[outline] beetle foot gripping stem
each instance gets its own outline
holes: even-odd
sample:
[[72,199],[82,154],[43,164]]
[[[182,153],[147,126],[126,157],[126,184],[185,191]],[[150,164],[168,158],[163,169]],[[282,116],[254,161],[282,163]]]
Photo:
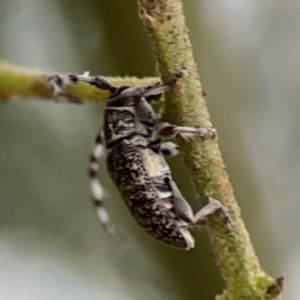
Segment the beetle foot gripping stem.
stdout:
[[221,203],[221,202],[213,198],[209,198],[209,203],[200,210],[194,217],[194,221],[193,221],[192,225],[205,226],[207,223],[207,217],[217,212],[219,213],[222,219],[227,232],[231,232],[231,223],[229,215],[225,208]]

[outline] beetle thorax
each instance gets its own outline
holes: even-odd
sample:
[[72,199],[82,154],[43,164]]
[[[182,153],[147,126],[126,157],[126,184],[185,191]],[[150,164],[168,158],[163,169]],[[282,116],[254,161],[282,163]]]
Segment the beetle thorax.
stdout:
[[105,111],[104,129],[107,148],[111,148],[117,142],[135,135],[141,135],[149,138],[149,130],[142,123],[138,121],[135,111],[133,107],[107,107]]

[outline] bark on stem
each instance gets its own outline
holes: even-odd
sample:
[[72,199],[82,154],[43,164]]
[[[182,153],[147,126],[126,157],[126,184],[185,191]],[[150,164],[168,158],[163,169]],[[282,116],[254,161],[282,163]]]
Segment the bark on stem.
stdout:
[[[214,216],[209,219],[209,232],[212,246],[216,261],[227,284],[227,289],[217,299],[221,300],[254,299],[281,299],[282,279],[275,280],[269,276],[262,270],[240,213],[240,209],[234,197],[233,190],[228,178],[218,145],[216,141],[209,141],[201,142],[197,141],[185,142],[181,141],[181,146],[185,155],[185,159],[200,198],[205,205],[206,195],[220,200],[228,210],[232,223],[232,231],[229,235],[224,229],[221,217]],[[166,96],[166,116],[170,122],[178,125],[203,127],[211,126],[209,115],[204,99],[196,64],[194,59],[182,8],[181,0],[138,0],[140,19],[147,29],[153,48],[154,53],[163,81],[173,77],[175,73],[182,69],[187,69],[190,73],[177,88],[169,92]]]

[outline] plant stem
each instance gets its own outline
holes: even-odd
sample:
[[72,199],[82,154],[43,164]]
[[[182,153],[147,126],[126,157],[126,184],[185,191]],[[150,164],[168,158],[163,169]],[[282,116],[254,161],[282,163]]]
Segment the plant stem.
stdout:
[[[181,141],[180,145],[185,155],[185,159],[200,198],[203,204],[208,196],[218,199],[227,208],[232,224],[232,229],[230,233],[224,231],[224,225],[220,216],[213,216],[209,218],[208,229],[215,258],[223,277],[227,284],[227,288],[222,295],[217,297],[218,300],[259,299],[281,299],[280,293],[282,289],[283,280],[276,280],[267,275],[262,269],[260,265],[244,223],[241,217],[240,209],[234,197],[233,190],[229,180],[217,142],[213,141],[198,142],[194,141],[187,142]],[[207,127],[211,126],[209,115],[204,99],[196,64],[194,59],[183,12],[181,0],[138,0],[140,19],[147,29],[153,48],[154,53],[163,81],[173,77],[176,72],[183,69],[187,69],[189,73],[178,87],[166,94],[166,108],[165,115],[171,123],[186,126]]]
[[[22,100],[27,97],[32,98],[36,98],[53,101],[53,96],[50,92],[47,83],[47,79],[54,74],[35,71],[29,69],[13,66],[5,62],[0,62],[0,101],[7,102],[15,96],[20,96]],[[87,84],[81,84],[71,85],[71,84],[66,88],[66,92],[74,99],[80,99],[80,102],[104,102],[108,100],[109,93]],[[125,85],[143,86],[152,85],[155,83],[160,82],[160,78],[145,78],[141,79],[135,77],[119,78],[105,77],[116,86]],[[57,98],[56,101],[66,102],[67,98],[61,99]]]

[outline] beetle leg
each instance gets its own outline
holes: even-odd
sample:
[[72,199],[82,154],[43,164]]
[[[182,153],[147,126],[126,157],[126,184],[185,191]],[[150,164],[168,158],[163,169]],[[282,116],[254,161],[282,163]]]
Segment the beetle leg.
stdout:
[[172,191],[174,203],[174,209],[176,213],[177,216],[188,223],[191,223],[194,219],[194,215],[191,207],[184,197],[183,196],[175,183],[172,179],[168,178],[167,180],[170,187]]
[[211,198],[209,198],[209,203],[202,208],[194,217],[194,219],[191,225],[195,225],[202,226],[206,225],[207,221],[207,217],[217,212],[219,212],[220,215],[223,220],[224,223],[228,230],[229,232],[230,230],[230,219],[228,214],[225,208],[221,203],[221,202],[215,199]]
[[168,179],[168,184],[172,190],[174,202],[174,208],[177,216],[191,225],[200,226],[205,226],[207,217],[217,212],[219,212],[222,219],[228,231],[230,231],[230,219],[228,214],[225,208],[221,203],[221,202],[213,198],[209,198],[209,203],[202,208],[199,212],[194,215],[192,210],[189,204],[182,195],[180,191],[174,181]]
[[199,137],[203,140],[208,139],[213,139],[217,136],[216,129],[214,128],[204,128],[206,127],[199,128],[191,127],[187,127],[172,125],[168,123],[163,123],[159,125],[158,126],[157,136],[165,139],[170,138],[174,138],[179,135],[186,139],[195,137]]
[[161,153],[165,156],[169,156],[171,157],[175,156],[179,153],[179,149],[178,145],[172,142],[163,142],[162,144],[161,142],[160,149]]

